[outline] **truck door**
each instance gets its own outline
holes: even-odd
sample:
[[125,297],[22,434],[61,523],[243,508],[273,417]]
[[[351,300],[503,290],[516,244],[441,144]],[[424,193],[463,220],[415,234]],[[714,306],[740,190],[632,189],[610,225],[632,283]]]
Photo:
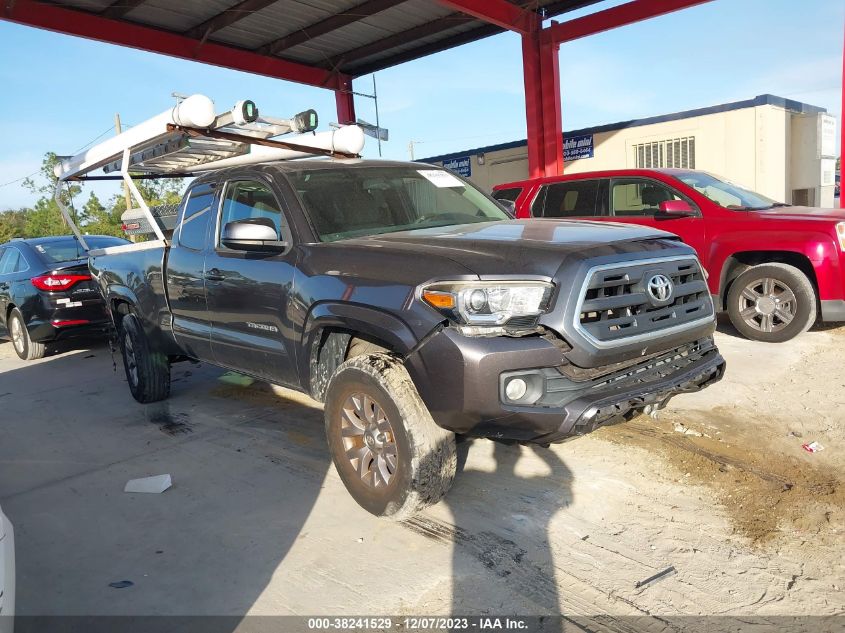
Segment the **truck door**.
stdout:
[[671,200],[686,200],[694,210],[698,208],[693,201],[667,185],[659,181],[640,177],[621,177],[611,179],[609,194],[609,217],[598,219],[607,219],[648,226],[676,234],[687,244],[694,248],[701,258],[705,250],[705,237],[704,222],[698,209],[698,217],[679,217],[663,219],[657,216],[660,202]]
[[210,336],[211,326],[208,316],[204,274],[204,262],[210,241],[209,236],[215,193],[210,184],[200,184],[188,190],[184,197],[181,220],[174,232],[174,243],[170,250],[166,266],[168,299],[173,319],[174,335],[181,347],[191,356],[198,359],[212,361]]
[[257,177],[253,179],[232,180],[227,183],[223,192],[213,245],[206,258],[206,290],[212,330],[212,352],[218,364],[281,384],[297,386],[291,324],[288,315],[288,299],[294,277],[295,267],[294,254],[289,248],[283,253],[261,253],[235,250],[223,246],[220,241],[221,232],[227,223],[246,219],[265,218],[273,222],[280,240],[291,243],[290,228],[278,198],[268,183]]

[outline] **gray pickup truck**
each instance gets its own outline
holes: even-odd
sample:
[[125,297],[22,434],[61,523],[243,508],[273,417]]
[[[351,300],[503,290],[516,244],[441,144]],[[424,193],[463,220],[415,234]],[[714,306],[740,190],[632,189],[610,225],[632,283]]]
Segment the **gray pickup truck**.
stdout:
[[725,364],[713,342],[714,312],[703,271],[692,249],[670,233],[632,225],[548,220],[513,220],[497,202],[450,172],[424,164],[361,160],[286,161],[217,171],[193,180],[186,193],[168,246],[90,256],[90,268],[113,315],[131,393],[142,404],[168,397],[171,363],[193,358],[308,393],[324,404],[328,445],[339,474],[356,502],[375,515],[403,518],[439,500],[451,486],[456,470],[456,435],[550,444],[662,406],[675,394],[698,390],[722,378]]

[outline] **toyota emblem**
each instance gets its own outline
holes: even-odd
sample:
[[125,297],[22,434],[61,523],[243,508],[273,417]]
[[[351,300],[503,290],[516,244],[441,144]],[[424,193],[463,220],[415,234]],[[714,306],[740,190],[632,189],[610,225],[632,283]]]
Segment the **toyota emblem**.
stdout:
[[657,302],[666,302],[672,297],[673,289],[673,284],[671,280],[668,276],[661,274],[656,274],[650,278],[647,285],[647,289],[650,296]]

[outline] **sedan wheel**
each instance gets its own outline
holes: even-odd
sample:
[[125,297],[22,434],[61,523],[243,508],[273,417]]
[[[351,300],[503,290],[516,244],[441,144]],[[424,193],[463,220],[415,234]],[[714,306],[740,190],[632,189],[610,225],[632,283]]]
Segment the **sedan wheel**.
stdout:
[[15,318],[11,320],[10,329],[11,338],[16,351],[19,356],[23,355],[25,350],[25,343],[23,327],[19,319]]
[[23,360],[36,360],[44,357],[46,350],[45,344],[32,339],[26,327],[23,316],[18,308],[13,308],[9,315],[7,325],[9,332],[16,354]]

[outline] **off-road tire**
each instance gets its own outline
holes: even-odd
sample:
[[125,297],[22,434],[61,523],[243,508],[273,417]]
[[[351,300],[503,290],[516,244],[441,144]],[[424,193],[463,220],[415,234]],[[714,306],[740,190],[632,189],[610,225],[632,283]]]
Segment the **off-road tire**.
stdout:
[[166,399],[170,392],[170,365],[167,356],[151,349],[148,339],[141,325],[135,316],[130,314],[123,317],[119,334],[120,338],[120,345],[128,384],[133,397],[140,403],[151,403]]
[[[437,426],[420,397],[406,369],[396,357],[383,353],[360,355],[346,361],[337,369],[328,386],[325,407],[325,422],[328,444],[336,469],[350,494],[364,509],[377,516],[398,520],[405,519],[442,499],[451,487],[456,473],[457,459],[454,434]],[[395,444],[397,458],[394,473],[388,484],[376,489],[364,481],[347,455],[342,434],[342,419],[344,403],[355,393],[367,395],[380,406],[390,423]]]
[[[727,299],[727,310],[731,323],[744,336],[752,340],[775,343],[785,342],[806,331],[815,323],[817,314],[817,297],[812,283],[801,270],[791,265],[779,263],[768,263],[750,267],[737,277],[731,284]],[[742,292],[751,284],[760,279],[772,279],[792,292],[796,300],[792,320],[780,329],[776,331],[767,332],[748,324],[741,314]]]
[[13,308],[10,313],[7,324],[8,333],[13,343],[13,347],[17,355],[23,360],[27,361],[40,359],[44,357],[46,349],[44,344],[31,339],[21,312],[17,308]]

